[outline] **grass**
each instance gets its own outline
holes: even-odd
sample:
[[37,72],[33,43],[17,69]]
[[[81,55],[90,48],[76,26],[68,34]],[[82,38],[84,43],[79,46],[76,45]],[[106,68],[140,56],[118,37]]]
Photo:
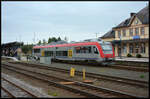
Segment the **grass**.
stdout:
[[59,95],[55,92],[51,92],[49,89],[48,91],[48,95],[54,96],[58,96]]
[[52,95],[54,96],[58,96],[57,93],[54,92]]

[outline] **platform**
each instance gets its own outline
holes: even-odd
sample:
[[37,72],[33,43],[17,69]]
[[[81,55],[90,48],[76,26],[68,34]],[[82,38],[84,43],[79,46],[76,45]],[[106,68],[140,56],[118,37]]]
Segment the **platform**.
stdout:
[[115,57],[115,61],[128,61],[133,62],[131,61],[136,62],[149,62],[149,58],[139,58],[129,57],[125,57],[119,58],[121,57]]

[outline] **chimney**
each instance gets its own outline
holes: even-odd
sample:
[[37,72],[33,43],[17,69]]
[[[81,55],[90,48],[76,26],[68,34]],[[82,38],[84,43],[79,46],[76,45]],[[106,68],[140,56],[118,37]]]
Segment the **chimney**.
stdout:
[[137,13],[132,13],[134,12],[130,13],[130,17],[131,17]]

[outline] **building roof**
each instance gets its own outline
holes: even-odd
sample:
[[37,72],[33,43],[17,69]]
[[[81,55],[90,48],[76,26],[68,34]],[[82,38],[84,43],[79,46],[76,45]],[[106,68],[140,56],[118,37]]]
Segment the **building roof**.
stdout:
[[114,28],[114,29],[117,28],[129,26],[132,21],[134,18],[135,17],[137,17],[142,23],[143,24],[149,24],[149,6],[146,6],[146,7],[142,9],[137,13],[136,13],[129,18],[122,22],[118,25],[115,27]]
[[109,31],[100,38],[115,38],[115,31],[113,30],[111,30]]
[[5,47],[18,46],[22,46],[23,44],[23,42],[11,42],[3,44],[2,43],[1,47]]

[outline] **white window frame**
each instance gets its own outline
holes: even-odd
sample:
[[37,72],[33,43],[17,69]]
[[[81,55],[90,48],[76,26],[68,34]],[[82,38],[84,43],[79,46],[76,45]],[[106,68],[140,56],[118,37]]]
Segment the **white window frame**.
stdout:
[[145,33],[145,28],[143,27],[140,28],[141,32],[141,35],[144,35]]

